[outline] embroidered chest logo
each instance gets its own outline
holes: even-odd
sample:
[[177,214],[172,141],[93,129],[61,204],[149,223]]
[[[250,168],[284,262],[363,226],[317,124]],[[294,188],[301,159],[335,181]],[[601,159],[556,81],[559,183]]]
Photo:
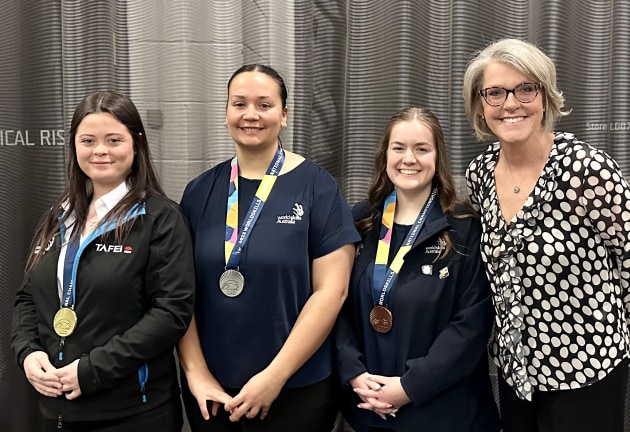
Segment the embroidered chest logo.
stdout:
[[113,253],[119,253],[132,254],[133,250],[132,246],[126,245],[128,246],[118,245],[108,245],[104,244],[96,243],[96,252]]
[[291,214],[277,216],[277,224],[294,224],[298,221],[301,221],[304,214],[303,204],[295,203]]
[[446,245],[445,241],[441,238],[439,238],[436,245],[426,246],[425,251],[426,254],[439,254],[441,251],[445,249]]
[[[54,236],[48,241],[47,245],[44,250],[44,253],[48,252],[51,249],[55,242],[55,238]],[[39,254],[41,251],[41,246],[37,246],[34,251],[34,254]]]

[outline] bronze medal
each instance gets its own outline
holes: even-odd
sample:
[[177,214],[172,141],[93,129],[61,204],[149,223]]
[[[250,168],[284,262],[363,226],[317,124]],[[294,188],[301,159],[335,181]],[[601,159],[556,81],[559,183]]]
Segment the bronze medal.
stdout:
[[390,331],[392,327],[393,321],[393,317],[391,311],[385,307],[376,304],[370,312],[369,317],[370,323],[375,330],[380,333],[386,333]]
[[244,278],[242,274],[237,270],[233,269],[226,269],[221,276],[219,282],[219,286],[224,295],[231,297],[235,297],[241,294],[243,290],[244,286]]
[[72,308],[66,307],[61,307],[57,312],[54,317],[53,322],[53,326],[55,331],[59,336],[64,337],[71,335],[76,327],[77,322],[77,318],[76,314]]

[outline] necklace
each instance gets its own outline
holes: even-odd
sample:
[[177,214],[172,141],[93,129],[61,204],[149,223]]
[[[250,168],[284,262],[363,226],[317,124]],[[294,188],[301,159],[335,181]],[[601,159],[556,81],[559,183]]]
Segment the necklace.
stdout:
[[511,172],[511,170],[506,158],[504,157],[508,171],[512,180],[512,181],[514,184],[512,191],[516,194],[520,192],[520,183],[521,185],[526,177],[517,184]]
[[[527,172],[520,182],[517,183],[514,178],[508,161],[507,162],[507,158],[503,154],[503,160],[504,158],[509,173],[511,178],[514,185],[512,189],[513,193],[517,194],[521,191],[520,185],[528,178],[532,171],[530,170]],[[535,168],[539,164],[534,164]]]

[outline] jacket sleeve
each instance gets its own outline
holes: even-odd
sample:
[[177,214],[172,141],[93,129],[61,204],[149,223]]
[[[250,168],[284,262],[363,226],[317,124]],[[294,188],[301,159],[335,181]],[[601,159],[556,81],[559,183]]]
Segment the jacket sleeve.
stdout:
[[22,369],[24,360],[30,353],[37,351],[45,351],[39,341],[38,325],[36,308],[29,289],[30,285],[30,272],[27,272],[17,292],[13,311],[11,335],[12,339],[12,349],[17,363]]
[[[492,308],[489,285],[485,273],[479,250],[480,246],[480,227],[477,220],[470,218],[469,232],[464,250],[459,246],[455,246],[458,250],[450,253],[462,253],[464,262],[463,269],[460,274],[456,291],[458,297],[450,321],[437,337],[426,356],[407,360],[406,364],[408,368],[401,378],[401,384],[414,405],[418,406],[435,397],[471,374],[486,352],[492,324]],[[459,227],[467,227],[462,223]]]
[[151,234],[149,255],[144,277],[145,283],[144,290],[148,304],[148,308],[143,317],[122,334],[114,336],[103,346],[95,348],[80,359],[78,371],[80,385],[83,395],[105,387],[111,387],[115,379],[128,375],[142,364],[172,349],[174,345],[184,334],[192,319],[194,303],[194,270],[191,238],[182,215],[175,207],[167,206],[156,215]]

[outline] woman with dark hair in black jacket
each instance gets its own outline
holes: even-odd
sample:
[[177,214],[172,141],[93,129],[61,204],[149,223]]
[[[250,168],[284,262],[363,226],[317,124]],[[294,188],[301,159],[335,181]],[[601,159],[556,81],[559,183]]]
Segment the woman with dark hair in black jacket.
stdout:
[[71,123],[67,187],[48,212],[38,230],[28,257],[25,277],[17,293],[12,326],[12,349],[28,380],[40,395],[40,405],[46,431],[137,431],[142,430],[181,431],[183,421],[173,350],[175,342],[186,332],[193,314],[194,283],[191,239],[183,217],[176,204],[166,198],[160,186],[152,164],[145,132],[138,111],[129,98],[116,92],[96,92],[85,97],[77,106]]

